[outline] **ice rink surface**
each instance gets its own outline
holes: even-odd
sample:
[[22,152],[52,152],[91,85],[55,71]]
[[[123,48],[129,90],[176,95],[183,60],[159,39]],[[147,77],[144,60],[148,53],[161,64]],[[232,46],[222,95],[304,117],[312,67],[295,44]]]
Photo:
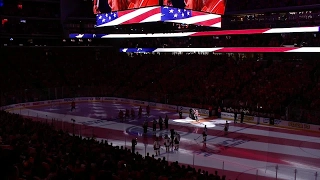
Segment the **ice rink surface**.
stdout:
[[[161,117],[169,116],[169,129],[160,130],[158,125],[156,135],[162,137],[167,134],[170,135],[170,129],[174,129],[181,135],[180,150],[166,153],[163,145],[161,148],[161,154],[159,158],[165,158],[172,162],[176,161],[209,171],[211,174],[217,170],[219,175],[226,175],[228,179],[248,180],[255,179],[265,180],[270,179],[280,179],[315,180],[320,179],[320,133],[293,130],[250,124],[234,124],[230,121],[230,127],[228,135],[224,135],[223,128],[226,120],[220,119],[212,119],[205,117],[201,117],[199,122],[190,119],[187,114],[183,114],[183,118],[180,120],[177,112],[160,109],[151,109],[151,116],[147,118],[145,115],[141,118],[129,119],[124,122],[120,122],[117,118],[119,110],[129,109],[133,108],[137,114],[139,106],[134,106],[126,104],[99,102],[92,102],[88,103],[77,103],[75,111],[71,112],[69,104],[65,104],[12,110],[12,112],[27,116],[50,123],[54,123],[57,129],[62,128],[89,137],[93,136],[100,140],[107,140],[115,145],[131,148],[131,139],[138,137],[138,143],[136,149],[142,155],[149,153],[150,155],[155,154],[153,150],[153,142],[154,135],[152,131],[152,120]],[[202,143],[202,134],[204,125],[207,125],[208,130],[207,143]],[[144,136],[142,125],[146,119],[149,123],[148,133]],[[76,120],[73,126],[71,119]],[[143,107],[143,115],[145,112],[145,107]]]

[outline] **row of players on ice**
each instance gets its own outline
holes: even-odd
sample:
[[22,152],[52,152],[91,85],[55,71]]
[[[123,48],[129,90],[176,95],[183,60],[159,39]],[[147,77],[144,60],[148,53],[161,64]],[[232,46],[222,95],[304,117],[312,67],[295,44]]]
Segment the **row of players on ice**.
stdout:
[[[125,112],[121,110],[119,111],[118,118],[122,121],[126,120],[132,118],[130,119],[135,119],[136,117],[135,112],[133,108],[131,108],[131,111],[128,109],[125,110]],[[150,106],[148,106],[150,105],[146,106],[146,114],[148,118],[150,115]],[[142,108],[140,105],[138,112],[138,118],[141,118],[142,116]]]
[[[135,112],[133,108],[132,107],[130,112],[129,109],[126,109],[125,112],[121,110],[119,111],[118,118],[122,121],[126,120],[132,118],[130,119],[135,119],[136,115],[135,116]],[[200,117],[199,113],[197,109],[190,109],[189,116],[191,119],[196,120],[198,121],[198,117]],[[149,117],[150,115],[150,105],[146,106],[146,116]],[[142,108],[140,105],[138,112],[138,117],[141,118],[142,114]],[[182,119],[182,107],[179,111],[179,118]]]
[[[174,131],[174,129],[171,129],[170,132],[171,132],[171,136],[165,135],[164,141],[163,144],[167,153],[171,151],[178,151],[179,147],[180,139],[180,134]],[[158,137],[156,137],[153,145],[156,156],[160,155],[161,142],[160,142]],[[203,142],[205,143],[206,142],[207,134],[207,127],[205,126],[202,134],[203,138]]]

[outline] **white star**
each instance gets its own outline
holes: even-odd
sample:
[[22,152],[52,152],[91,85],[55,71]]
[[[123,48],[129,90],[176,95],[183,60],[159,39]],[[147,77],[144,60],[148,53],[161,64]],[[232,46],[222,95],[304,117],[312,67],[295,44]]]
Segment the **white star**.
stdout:
[[171,9],[170,8],[169,13],[173,13],[174,11],[175,10]]
[[102,19],[102,16],[99,16],[99,19]]
[[116,17],[116,14],[114,12],[113,16]]
[[184,9],[184,12],[186,12],[186,9]]
[[174,14],[174,17],[177,18],[178,16],[178,14]]
[[178,10],[179,14],[181,11],[179,8]]
[[109,15],[109,20],[111,20],[111,17]]
[[190,14],[190,12],[187,12],[188,17]]
[[105,14],[105,17],[108,17],[108,14]]
[[79,34],[75,37],[77,38],[81,38],[85,35],[83,34]]
[[184,13],[182,13],[181,16],[184,17]]
[[102,22],[105,22],[106,20],[107,19],[103,19]]

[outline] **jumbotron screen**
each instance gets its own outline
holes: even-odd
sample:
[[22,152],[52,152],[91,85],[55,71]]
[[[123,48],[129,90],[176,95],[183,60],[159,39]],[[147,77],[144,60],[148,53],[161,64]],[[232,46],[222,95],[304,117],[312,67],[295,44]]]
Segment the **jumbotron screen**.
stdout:
[[163,0],[163,5],[166,6],[170,6],[183,9],[190,9],[194,11],[200,11],[208,13],[218,14],[222,15],[225,13],[226,1],[227,0]]
[[[183,9],[189,9],[195,11],[200,11],[208,13],[218,14],[222,15],[225,13],[226,1],[226,0],[93,0],[93,10],[94,14],[107,13],[118,11],[121,11],[131,9],[135,9],[154,6],[158,6],[160,5]],[[162,1],[163,4],[158,3]]]
[[126,10],[131,9],[135,9],[153,6],[158,6],[159,4],[159,0],[93,0],[93,12],[94,14],[105,13],[110,13],[110,12]]

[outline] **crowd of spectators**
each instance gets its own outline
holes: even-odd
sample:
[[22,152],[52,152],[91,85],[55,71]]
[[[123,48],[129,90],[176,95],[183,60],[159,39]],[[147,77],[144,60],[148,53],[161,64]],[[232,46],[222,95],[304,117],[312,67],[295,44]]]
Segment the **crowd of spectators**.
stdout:
[[114,146],[106,141],[98,142],[91,138],[85,138],[71,135],[67,132],[57,131],[50,125],[29,119],[24,118],[19,115],[11,114],[0,110],[0,121],[1,125],[0,132],[0,159],[1,175],[2,179],[11,180],[23,179],[27,180],[31,179],[36,180],[46,179],[51,180],[71,179],[78,180],[107,180],[124,180],[128,179],[135,180],[169,180],[191,180],[195,179],[200,180],[221,180],[220,176],[216,174],[214,175],[200,169],[196,169],[189,166],[179,165],[178,162],[169,163],[165,158],[156,158],[148,154],[144,157],[137,153],[133,154],[131,150],[125,147]]
[[224,17],[222,22],[223,28],[230,29],[241,29],[264,28],[277,28],[296,27],[300,27],[317,26],[320,21],[320,17],[319,10],[315,10],[309,11],[308,10],[302,11],[292,11],[291,12],[287,11],[278,12],[274,13],[254,13],[250,14],[250,13],[246,14],[246,13],[239,15],[229,15]]
[[26,37],[33,37],[37,35],[54,35],[60,37],[62,37],[62,28],[59,19],[49,21],[45,19],[40,20],[20,19],[10,19],[10,18],[4,23],[3,24],[1,29],[1,33],[5,34],[9,34],[13,37],[16,35],[23,35]]
[[47,2],[41,2],[25,1],[21,2],[13,1],[8,1],[3,5],[1,13],[1,34],[10,36],[14,38],[14,35],[22,35],[26,37],[32,37],[41,35],[43,37],[47,35],[53,35],[57,36],[62,37],[63,33],[63,30],[60,19],[60,3],[51,1]]
[[121,39],[113,40],[118,42],[119,46],[123,48],[143,48],[148,47],[152,48],[157,47],[194,47],[198,48],[217,47],[281,47],[285,46],[298,47],[320,47],[320,33],[299,33],[295,34],[288,33],[286,34],[269,34],[247,35],[234,35],[220,36],[192,37],[170,38],[158,38],[150,39],[146,42],[144,38]]
[[[279,57],[275,58],[271,55],[263,58],[259,55],[243,54],[215,54],[211,55],[187,54],[181,55],[161,54],[139,54],[113,53],[117,49],[108,48],[70,47],[66,48],[6,48],[4,54],[7,58],[1,62],[1,67],[15,67],[9,70],[4,69],[1,81],[6,82],[6,86],[2,88],[4,99],[9,103],[57,98],[83,96],[115,96],[169,103],[202,108],[207,108],[211,105],[233,107],[244,107],[257,111],[257,105],[261,106],[265,112],[273,112],[279,115],[284,115],[286,107],[296,99],[303,99],[312,105],[304,107],[317,111],[319,105],[318,97],[319,64],[314,57]],[[295,59],[288,63],[287,59]],[[10,92],[15,90],[23,90],[16,92]]]
[[249,0],[241,1],[241,3],[238,2],[240,1],[234,0],[228,0],[226,8],[227,7],[226,11],[231,12],[237,11],[254,10],[261,9],[276,8],[280,9],[281,8],[285,8],[295,6],[299,6],[314,5],[319,4],[319,1],[317,0],[282,0],[284,1],[270,0],[263,1]]
[[20,1],[18,2],[14,0],[13,1],[9,1],[5,2],[1,12],[2,16],[26,17],[41,18],[59,18],[60,16],[60,3],[58,2],[48,1],[44,2],[38,1]]

